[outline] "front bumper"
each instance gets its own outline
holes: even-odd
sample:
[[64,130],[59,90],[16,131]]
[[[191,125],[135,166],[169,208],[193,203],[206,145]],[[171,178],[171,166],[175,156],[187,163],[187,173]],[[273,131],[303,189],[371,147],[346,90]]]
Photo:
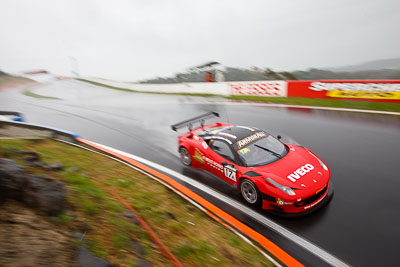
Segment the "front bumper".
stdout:
[[285,208],[278,206],[272,206],[276,209],[271,209],[265,210],[268,212],[274,215],[276,215],[282,217],[297,217],[306,215],[311,213],[317,210],[322,207],[329,202],[332,198],[334,194],[334,187],[332,182],[330,180],[327,192],[321,197],[310,204],[305,206],[294,209],[289,209],[285,210]]

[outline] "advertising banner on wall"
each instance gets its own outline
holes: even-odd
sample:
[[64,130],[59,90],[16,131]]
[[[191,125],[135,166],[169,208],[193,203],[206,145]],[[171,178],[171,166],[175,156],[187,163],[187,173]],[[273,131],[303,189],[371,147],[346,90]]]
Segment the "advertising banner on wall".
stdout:
[[370,101],[391,102],[400,103],[400,80],[368,80],[370,81],[362,80],[337,80],[333,81],[288,81],[288,97],[301,97],[314,98],[337,99],[366,100]]
[[271,96],[280,97],[287,97],[287,81],[252,81],[250,82],[228,82],[227,85],[232,95],[245,95],[262,96],[266,96],[273,97]]

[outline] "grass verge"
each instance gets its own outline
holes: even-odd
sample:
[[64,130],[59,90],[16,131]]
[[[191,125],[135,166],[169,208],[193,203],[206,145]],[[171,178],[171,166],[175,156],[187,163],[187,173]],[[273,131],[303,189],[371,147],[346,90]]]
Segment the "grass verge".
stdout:
[[[129,218],[123,215],[126,210],[122,204],[94,183],[94,179],[101,184],[108,187],[123,198],[137,211],[139,216],[149,222],[152,228],[163,242],[185,266],[273,266],[270,262],[256,250],[236,235],[213,220],[170,190],[155,181],[125,165],[97,154],[58,142],[46,139],[40,140],[0,140],[0,157],[11,158],[24,165],[23,157],[7,148],[12,147],[38,152],[44,162],[58,162],[64,165],[63,170],[58,172],[49,171],[40,167],[31,167],[25,165],[29,172],[47,174],[64,182],[67,188],[69,211],[52,219],[60,226],[66,228],[70,231],[80,231],[85,224],[85,236],[87,243],[73,238],[71,242],[88,247],[95,255],[105,258],[117,266],[134,266],[140,257],[144,258],[156,266],[169,266],[170,262],[163,257],[146,232]],[[143,246],[144,254],[140,255],[132,249],[131,240],[136,240]]]
[[27,90],[23,92],[24,95],[36,98],[47,99],[55,99],[59,100],[61,98],[46,96],[40,95],[32,92],[29,90]]
[[88,83],[98,86],[100,86],[116,90],[128,92],[139,92],[137,91],[124,88],[116,87],[103,84],[95,82],[80,78],[76,78],[76,80],[77,80]]
[[[226,96],[225,98],[233,100],[255,101],[258,102],[270,103],[289,104],[293,105],[316,106],[326,107],[343,108],[355,109],[370,110],[386,111],[395,112],[400,112],[400,105],[396,103],[373,102],[349,100],[331,99],[304,98],[296,97],[274,97],[252,96]],[[169,95],[184,95],[191,96],[210,97],[214,97],[218,95],[208,94],[184,93],[164,93],[146,92],[142,92],[116,87],[105,85],[100,83],[94,82],[87,80],[78,78],[78,80],[89,83],[94,85],[101,86],[112,89],[117,90],[136,93],[164,94]]]
[[332,99],[304,98],[296,97],[273,97],[251,96],[229,96],[228,99],[237,100],[253,101],[262,102],[297,105],[314,106],[341,108],[357,109],[370,110],[389,111],[394,112],[400,112],[400,105],[396,103],[375,102],[359,101],[346,100]]

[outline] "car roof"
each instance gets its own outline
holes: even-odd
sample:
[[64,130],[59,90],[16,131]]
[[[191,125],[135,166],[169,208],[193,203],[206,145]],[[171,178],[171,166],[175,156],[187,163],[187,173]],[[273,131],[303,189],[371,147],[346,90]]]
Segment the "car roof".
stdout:
[[218,126],[216,127],[210,128],[206,130],[199,133],[198,135],[205,139],[221,139],[227,141],[228,143],[237,147],[237,142],[244,139],[245,138],[257,133],[258,132],[263,132],[263,131],[253,127],[239,126]]

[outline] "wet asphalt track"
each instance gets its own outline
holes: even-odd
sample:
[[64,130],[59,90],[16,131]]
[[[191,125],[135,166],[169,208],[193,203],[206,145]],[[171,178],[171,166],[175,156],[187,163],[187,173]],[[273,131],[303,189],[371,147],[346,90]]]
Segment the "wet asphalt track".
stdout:
[[[49,85],[36,87],[31,90],[38,94],[59,97],[63,100],[38,99],[22,95],[18,89],[0,91],[0,110],[13,110],[23,112],[29,122],[43,124],[76,132],[86,139],[100,143],[131,153],[160,164],[193,178],[241,202],[240,194],[217,179],[201,171],[186,169],[181,166],[176,149],[176,138],[178,134],[169,129],[171,124],[207,111],[216,111],[221,113],[223,122],[227,120],[226,113],[231,123],[258,127],[293,138],[299,143],[309,148],[319,155],[330,167],[335,188],[335,195],[330,203],[315,213],[295,219],[282,219],[259,210],[264,215],[351,265],[358,266],[398,266],[398,256],[400,236],[400,169],[400,118],[395,116],[280,108],[256,107],[241,105],[220,105],[221,99],[208,99],[180,96],[172,96],[129,93],[107,89],[76,81],[62,81]],[[236,210],[232,210],[233,215],[266,236],[279,245],[302,263],[311,266],[319,266],[324,264],[319,259],[250,219]],[[226,209],[219,201],[207,198]]]

